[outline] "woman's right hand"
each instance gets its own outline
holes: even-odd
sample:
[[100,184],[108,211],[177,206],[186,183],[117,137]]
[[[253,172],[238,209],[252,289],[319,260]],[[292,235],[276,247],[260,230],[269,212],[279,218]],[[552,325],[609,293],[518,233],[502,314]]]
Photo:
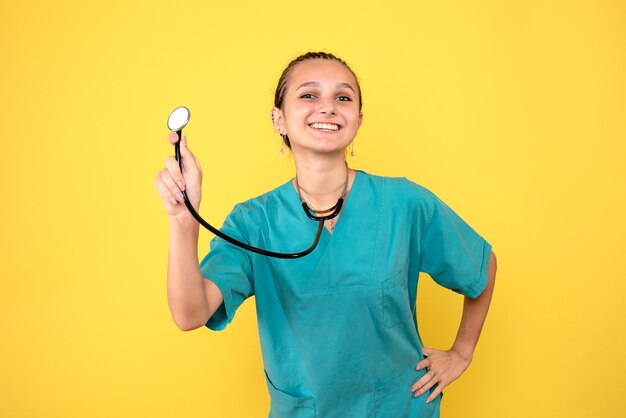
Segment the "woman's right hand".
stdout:
[[[180,152],[183,170],[179,170],[179,165],[174,156],[170,156],[165,159],[165,168],[157,173],[155,177],[155,185],[160,197],[164,203],[168,216],[174,220],[184,222],[194,219],[184,203],[182,191],[185,190],[188,198],[193,207],[198,211],[201,198],[201,193],[202,171],[199,162],[187,147],[186,137],[183,136],[180,146]],[[168,135],[168,139],[171,144],[175,145],[178,140],[178,136],[174,131]]]

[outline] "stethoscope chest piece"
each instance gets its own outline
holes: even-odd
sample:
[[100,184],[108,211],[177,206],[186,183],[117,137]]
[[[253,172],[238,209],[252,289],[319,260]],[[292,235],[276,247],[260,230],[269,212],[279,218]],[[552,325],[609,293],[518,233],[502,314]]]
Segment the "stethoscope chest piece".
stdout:
[[170,115],[167,122],[168,129],[174,132],[178,132],[182,130],[188,123],[190,118],[190,112],[188,108],[182,106],[175,109]]

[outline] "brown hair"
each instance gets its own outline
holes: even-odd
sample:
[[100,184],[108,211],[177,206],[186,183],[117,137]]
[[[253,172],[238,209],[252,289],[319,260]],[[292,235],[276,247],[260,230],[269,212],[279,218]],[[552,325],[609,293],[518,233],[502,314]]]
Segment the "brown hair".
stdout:
[[[362,100],[361,91],[358,79],[355,74],[345,61],[330,53],[322,52],[307,52],[291,61],[283,71],[279,79],[275,93],[274,106],[278,108],[282,108],[285,93],[287,85],[287,78],[294,67],[298,64],[305,61],[317,59],[334,60],[344,65],[349,70],[356,80],[358,93],[359,105],[359,112],[362,108]],[[291,148],[289,139],[287,135],[283,135],[283,140],[287,147]]]

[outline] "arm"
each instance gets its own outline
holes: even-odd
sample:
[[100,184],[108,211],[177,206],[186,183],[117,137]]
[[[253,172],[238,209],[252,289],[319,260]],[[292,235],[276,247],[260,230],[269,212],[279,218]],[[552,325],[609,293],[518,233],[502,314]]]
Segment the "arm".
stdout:
[[173,320],[180,329],[186,331],[201,327],[207,322],[223,302],[223,297],[218,287],[211,281],[203,278],[199,266],[197,252],[199,225],[194,219],[184,222],[177,222],[171,218],[170,223],[170,239],[167,280],[167,289],[168,303]]
[[[187,146],[187,139],[183,136],[180,147],[183,169],[182,174],[179,165],[173,156],[166,157],[166,168],[158,172],[155,177],[155,186],[165,206],[169,220],[170,232],[167,280],[167,295],[170,312],[175,323],[181,330],[191,330],[204,325],[220,306],[223,300],[221,292],[214,283],[202,277],[197,258],[199,226],[188,210],[183,202],[182,190],[185,190],[193,207],[198,210],[201,198],[201,189],[202,171],[199,163]],[[178,134],[171,132],[167,138],[172,145],[178,142]]]
[[465,296],[462,317],[455,341],[451,349],[447,351],[428,348],[424,348],[423,353],[427,358],[418,363],[417,369],[427,368],[429,371],[412,386],[415,396],[420,396],[436,384],[437,386],[428,398],[428,403],[437,397],[444,387],[456,380],[469,366],[473,358],[474,351],[478,341],[490,304],[494,288],[497,265],[496,255],[491,252],[488,270],[488,282],[486,288],[475,300]]
[[491,301],[494,288],[497,265],[496,257],[492,250],[489,263],[488,272],[488,284],[481,294],[475,300],[465,296],[464,302],[462,318],[456,338],[451,350],[455,352],[469,364],[473,358],[473,354],[479,338]]

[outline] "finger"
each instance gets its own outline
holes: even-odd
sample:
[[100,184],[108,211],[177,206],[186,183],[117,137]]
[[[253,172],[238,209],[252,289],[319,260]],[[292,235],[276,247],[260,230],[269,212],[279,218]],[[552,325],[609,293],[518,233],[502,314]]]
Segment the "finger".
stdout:
[[421,377],[416,383],[414,383],[411,389],[413,391],[420,389],[425,385],[429,383],[433,379],[436,374],[436,373],[432,371],[429,371]]
[[432,362],[428,359],[422,359],[417,365],[416,370],[421,370],[421,369],[430,367]]
[[433,352],[434,350],[430,348],[424,347],[422,350],[423,355],[426,357],[430,356]]
[[441,381],[439,381],[436,388],[433,391],[429,396],[426,401],[426,403],[430,403],[432,401],[437,398],[437,396],[441,393],[443,389],[446,385]]
[[432,387],[438,383],[435,379],[434,379],[430,381],[425,385],[421,388],[414,392],[414,396],[417,397],[421,396],[429,391]]
[[434,385],[438,384],[439,381],[435,378],[432,378],[424,385],[420,388],[418,390],[414,391],[414,397],[418,397],[429,391]]
[[[179,164],[173,156],[168,156],[165,160],[165,164],[168,171],[174,183],[175,182],[177,190],[172,189],[172,193],[173,192],[185,190],[185,181],[183,176],[180,170]],[[171,185],[166,181],[166,183],[171,190]]]
[[178,134],[175,132],[170,132],[168,135],[168,140],[172,145],[176,144],[179,140]]
[[169,195],[173,197],[177,201],[181,202],[185,201],[180,190],[176,184],[169,171],[164,169],[161,176],[162,180],[165,184],[169,192]]
[[174,196],[172,194],[168,187],[163,180],[163,175],[166,170],[162,170],[157,173],[155,177],[155,185],[157,189],[161,198],[165,204],[177,205],[178,203]]

